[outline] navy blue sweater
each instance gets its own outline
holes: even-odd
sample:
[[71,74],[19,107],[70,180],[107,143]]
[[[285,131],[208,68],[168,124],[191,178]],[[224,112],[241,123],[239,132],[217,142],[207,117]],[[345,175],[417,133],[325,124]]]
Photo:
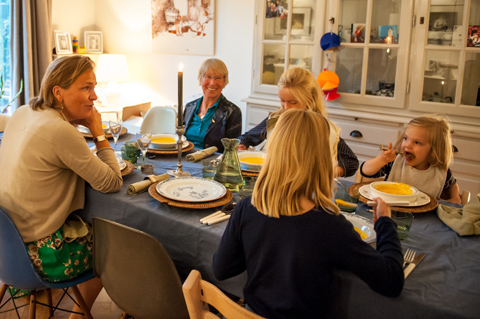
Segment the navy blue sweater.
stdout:
[[296,216],[282,216],[278,218],[270,218],[260,213],[250,204],[251,198],[247,197],[238,204],[230,219],[218,249],[213,258],[213,271],[218,280],[222,280],[238,275],[247,270],[248,279],[244,289],[244,297],[246,302],[256,313],[269,318],[318,318],[324,316],[328,310],[332,279],[334,269],[349,270],[362,279],[375,291],[386,296],[397,297],[403,289],[404,278],[402,266],[403,258],[395,224],[390,218],[382,217],[374,224],[377,235],[377,251],[362,240],[351,224],[341,215],[333,215],[321,210],[314,209],[304,214]]

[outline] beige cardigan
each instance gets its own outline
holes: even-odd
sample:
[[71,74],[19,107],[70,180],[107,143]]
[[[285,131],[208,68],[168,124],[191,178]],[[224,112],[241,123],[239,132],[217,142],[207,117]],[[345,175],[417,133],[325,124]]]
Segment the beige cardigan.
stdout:
[[85,189],[85,180],[95,189],[105,193],[119,191],[123,182],[120,169],[112,148],[105,148],[98,151],[96,156],[91,152],[82,134],[57,111],[52,109],[34,111],[27,105],[19,108],[13,115],[6,127],[0,148],[0,206],[5,209],[17,227],[25,242],[34,241],[49,235],[61,227],[70,213],[84,207]]

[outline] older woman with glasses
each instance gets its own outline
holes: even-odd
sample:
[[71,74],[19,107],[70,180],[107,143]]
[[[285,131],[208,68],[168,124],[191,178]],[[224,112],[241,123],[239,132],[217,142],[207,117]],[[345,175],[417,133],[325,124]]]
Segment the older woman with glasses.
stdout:
[[184,112],[185,135],[189,141],[193,142],[196,148],[207,148],[215,145],[221,153],[224,149],[221,141],[222,138],[236,138],[241,135],[242,125],[242,117],[241,110],[234,104],[226,99],[222,93],[223,88],[228,84],[228,70],[224,62],[218,59],[212,58],[204,61],[201,66],[198,73],[198,80],[203,92],[202,97],[186,104]]

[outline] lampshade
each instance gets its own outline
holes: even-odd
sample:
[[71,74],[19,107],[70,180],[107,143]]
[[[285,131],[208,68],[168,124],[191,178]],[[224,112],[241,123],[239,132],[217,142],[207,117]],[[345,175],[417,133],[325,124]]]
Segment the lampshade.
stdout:
[[127,62],[125,55],[113,54],[104,54],[99,57],[97,68],[96,75],[97,82],[126,82],[129,80],[129,76]]

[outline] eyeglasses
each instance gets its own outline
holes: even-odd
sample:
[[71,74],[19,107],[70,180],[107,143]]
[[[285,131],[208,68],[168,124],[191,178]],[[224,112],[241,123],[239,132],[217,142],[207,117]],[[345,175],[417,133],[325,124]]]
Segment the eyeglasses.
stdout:
[[215,80],[215,82],[219,82],[225,79],[225,76],[218,76],[214,77],[209,75],[205,75],[204,74],[203,79],[207,81]]

